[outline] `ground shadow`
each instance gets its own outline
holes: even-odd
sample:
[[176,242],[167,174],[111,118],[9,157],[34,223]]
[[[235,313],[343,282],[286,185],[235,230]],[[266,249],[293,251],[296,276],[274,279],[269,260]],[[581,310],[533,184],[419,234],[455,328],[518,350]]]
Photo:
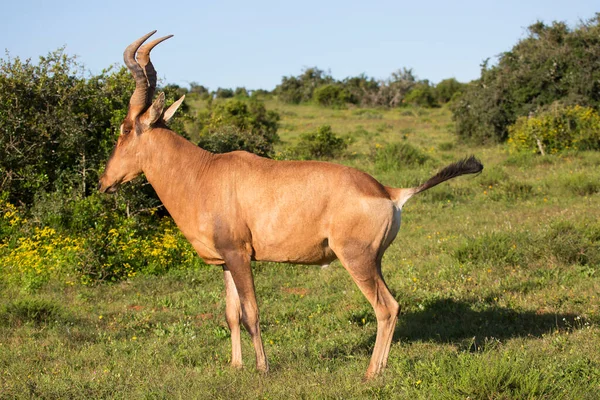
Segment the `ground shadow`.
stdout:
[[[521,311],[489,304],[482,304],[480,300],[466,301],[444,298],[427,302],[419,310],[400,313],[394,335],[393,342],[415,342],[420,341],[452,344],[465,351],[479,351],[484,349],[486,344],[513,338],[539,338],[551,332],[581,329],[587,323],[600,321],[593,321],[585,320],[573,313],[553,313],[529,311]],[[352,349],[330,349],[328,356],[336,355],[336,350],[342,353],[371,352],[374,346],[376,335],[374,331],[365,340],[355,344]],[[371,323],[369,327],[375,327],[375,318],[369,318]]]
[[394,335],[394,341],[433,341],[437,342],[462,344],[466,341],[470,341],[475,348],[487,339],[504,340],[519,337],[538,337],[556,330],[579,329],[587,322],[574,314],[568,313],[561,314],[530,311],[518,311],[513,309],[491,305],[487,305],[481,310],[477,310],[477,306],[481,306],[481,302],[460,301],[448,298],[434,300],[423,305],[422,309],[401,314]]

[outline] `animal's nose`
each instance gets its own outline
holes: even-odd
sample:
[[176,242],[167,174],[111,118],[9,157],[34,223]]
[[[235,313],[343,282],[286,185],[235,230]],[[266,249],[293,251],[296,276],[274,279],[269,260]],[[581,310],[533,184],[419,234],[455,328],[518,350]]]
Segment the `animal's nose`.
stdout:
[[97,189],[99,192],[102,186],[100,182],[98,182]]

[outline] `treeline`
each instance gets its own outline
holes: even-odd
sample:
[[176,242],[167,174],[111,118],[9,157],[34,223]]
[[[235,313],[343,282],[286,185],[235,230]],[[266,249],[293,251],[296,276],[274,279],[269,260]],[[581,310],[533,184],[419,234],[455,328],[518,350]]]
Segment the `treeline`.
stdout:
[[444,80],[435,86],[427,80],[418,80],[412,70],[404,68],[392,73],[390,77],[384,80],[377,80],[364,74],[354,77],[349,77],[342,80],[336,80],[328,73],[315,67],[306,69],[298,76],[283,77],[281,82],[274,91],[280,101],[297,104],[311,102],[327,107],[342,107],[348,104],[364,107],[396,107],[404,105],[414,105],[424,107],[436,107],[444,104],[460,93],[464,85],[453,78]]
[[283,76],[280,84],[271,92],[263,89],[249,90],[244,87],[230,88],[218,88],[212,91],[208,88],[195,82],[191,83],[189,89],[177,87],[176,88],[196,95],[203,99],[226,99],[269,98],[273,97],[280,101],[293,104],[312,103],[327,107],[341,108],[351,104],[360,107],[397,107],[405,105],[412,105],[424,107],[437,107],[445,104],[460,94],[466,85],[453,78],[446,79],[435,85],[428,80],[419,80],[411,69],[404,68],[393,72],[389,78],[382,80],[378,80],[364,74],[354,77],[348,77],[342,80],[336,80],[330,73],[316,67],[305,68],[298,76]]

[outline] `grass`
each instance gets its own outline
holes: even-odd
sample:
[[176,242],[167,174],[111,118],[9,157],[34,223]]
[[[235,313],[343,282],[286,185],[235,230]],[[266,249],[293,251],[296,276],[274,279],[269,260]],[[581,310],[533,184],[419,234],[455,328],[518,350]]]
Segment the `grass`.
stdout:
[[[383,259],[383,275],[402,308],[386,372],[374,381],[362,382],[375,338],[376,322],[371,308],[338,261],[327,268],[257,262],[254,267],[264,340],[272,371],[266,377],[255,371],[253,350],[248,335],[243,333],[243,353],[246,367],[240,371],[229,368],[230,342],[224,315],[224,290],[220,268],[206,266],[169,272],[160,276],[137,276],[125,282],[95,286],[69,285],[52,282],[31,293],[9,285],[0,286],[0,398],[262,398],[416,398],[483,399],[554,398],[595,399],[600,388],[600,234],[600,153],[572,153],[542,157],[508,153],[503,146],[473,147],[455,142],[448,110],[334,110],[269,103],[282,114],[282,147],[295,142],[300,134],[329,123],[336,134],[354,137],[346,157],[337,161],[364,169],[388,185],[405,186],[421,182],[446,163],[474,152],[486,166],[481,176],[459,178],[415,197],[404,208],[402,229]],[[382,145],[409,144],[427,159],[406,167],[378,168],[372,152],[376,144]]]

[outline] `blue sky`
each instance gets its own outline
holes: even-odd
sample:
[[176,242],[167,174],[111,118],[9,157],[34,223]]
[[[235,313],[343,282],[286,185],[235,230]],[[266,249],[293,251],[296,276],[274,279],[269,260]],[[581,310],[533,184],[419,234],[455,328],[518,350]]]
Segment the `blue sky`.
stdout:
[[298,75],[304,67],[316,66],[329,71],[338,79],[363,73],[379,79],[387,78],[392,72],[402,67],[412,68],[418,77],[436,83],[450,76],[464,82],[478,78],[481,62],[511,48],[526,32],[526,27],[538,20],[548,23],[554,20],[565,21],[571,25],[593,17],[600,9],[598,1],[511,0],[499,1],[317,1],[159,1],[69,1],[5,1],[2,7],[3,20],[0,26],[0,49],[7,49],[12,57],[35,58],[63,46],[94,74],[114,63],[122,63],[122,50],[133,40],[154,29],[158,30],[156,36],[170,34],[176,36],[154,49],[152,59],[160,77],[166,82],[186,85],[193,80],[210,88],[244,86],[250,89],[273,89],[284,75]]

